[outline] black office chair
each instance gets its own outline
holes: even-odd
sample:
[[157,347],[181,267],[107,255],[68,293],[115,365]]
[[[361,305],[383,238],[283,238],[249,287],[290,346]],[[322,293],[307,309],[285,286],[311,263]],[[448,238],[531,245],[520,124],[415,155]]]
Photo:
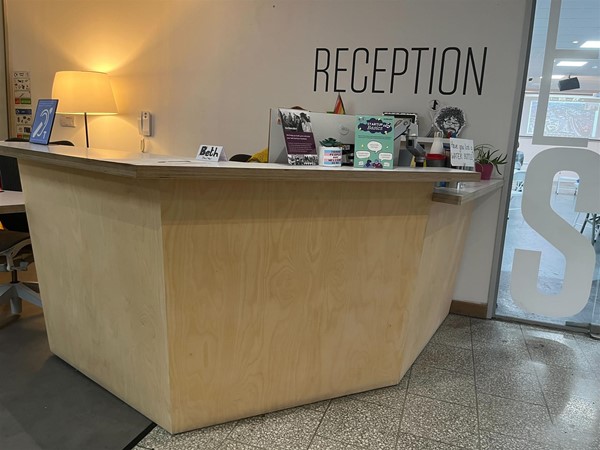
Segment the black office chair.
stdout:
[[22,311],[22,300],[25,300],[39,307],[42,307],[42,303],[39,293],[39,289],[36,282],[21,282],[18,278],[18,272],[27,270],[29,264],[33,262],[33,253],[29,233],[6,230],[0,231],[0,272],[11,272],[11,280],[9,284],[0,285],[0,304],[6,303],[10,302],[11,310],[12,314],[20,314]]
[[235,154],[237,155],[233,155],[229,160],[229,161],[244,162],[248,162],[248,160],[252,157],[251,155],[243,154]]

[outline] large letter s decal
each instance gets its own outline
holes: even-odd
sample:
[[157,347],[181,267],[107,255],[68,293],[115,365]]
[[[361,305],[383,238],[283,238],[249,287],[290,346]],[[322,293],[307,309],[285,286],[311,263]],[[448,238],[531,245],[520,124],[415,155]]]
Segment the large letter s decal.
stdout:
[[580,183],[575,208],[579,212],[600,212],[600,154],[581,148],[554,147],[541,152],[533,158],[529,165],[522,200],[522,211],[525,221],[564,255],[566,263],[563,287],[560,293],[553,295],[547,295],[536,290],[542,252],[516,249],[513,262],[511,288],[512,298],[518,305],[527,311],[551,317],[566,317],[576,314],[582,310],[587,303],[592,283],[595,264],[595,251],[589,240],[554,212],[550,204],[554,176],[558,171],[565,170],[577,172],[580,178]]

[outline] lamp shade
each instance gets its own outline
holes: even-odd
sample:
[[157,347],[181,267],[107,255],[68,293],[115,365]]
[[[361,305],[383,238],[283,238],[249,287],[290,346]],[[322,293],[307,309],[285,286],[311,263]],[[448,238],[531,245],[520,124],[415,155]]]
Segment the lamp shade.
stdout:
[[68,114],[116,114],[118,112],[109,78],[107,73],[83,71],[60,71],[55,74],[52,91],[52,98],[59,100],[58,104],[57,113]]

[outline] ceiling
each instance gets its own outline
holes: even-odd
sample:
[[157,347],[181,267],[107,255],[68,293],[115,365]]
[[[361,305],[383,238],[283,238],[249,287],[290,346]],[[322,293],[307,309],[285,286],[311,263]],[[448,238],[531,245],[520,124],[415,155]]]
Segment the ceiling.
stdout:
[[[582,43],[588,40],[600,41],[600,0],[562,0],[557,46],[560,49],[578,49]],[[528,75],[527,91],[539,91],[542,70],[551,0],[538,0],[535,15]],[[600,93],[600,59],[588,60],[586,65],[582,67],[557,67],[557,60],[554,64],[553,75],[560,75],[578,77],[582,88],[568,91],[569,94],[587,94]],[[558,80],[552,80],[551,91],[558,91]]]

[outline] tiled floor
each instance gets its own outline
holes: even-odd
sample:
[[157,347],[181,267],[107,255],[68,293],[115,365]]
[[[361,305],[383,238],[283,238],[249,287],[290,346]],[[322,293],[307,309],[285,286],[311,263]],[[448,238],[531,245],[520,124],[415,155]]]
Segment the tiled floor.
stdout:
[[447,449],[460,448],[509,450],[514,449],[600,449],[600,343],[585,336],[553,331],[505,322],[480,320],[451,315],[446,320],[405,377],[395,386],[277,412],[173,436],[157,427],[139,443],[135,450],[218,449],[222,450],[293,449],[328,450],[384,449]]

